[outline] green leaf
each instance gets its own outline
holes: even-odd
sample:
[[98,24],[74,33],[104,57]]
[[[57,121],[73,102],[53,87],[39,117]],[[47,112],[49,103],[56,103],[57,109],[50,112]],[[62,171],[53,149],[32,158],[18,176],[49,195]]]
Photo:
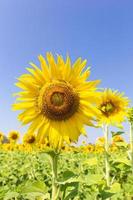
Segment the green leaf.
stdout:
[[114,160],[114,163],[121,163],[125,164],[129,166],[131,166],[131,164],[130,160],[129,160],[125,157],[121,158],[118,158]]
[[48,191],[47,187],[44,182],[38,181],[36,181],[32,182],[28,181],[25,186],[21,188],[22,193],[27,193],[38,192],[44,194]]
[[50,199],[50,194],[49,193],[43,194],[36,192],[32,192],[27,194],[26,193],[26,198],[28,198],[30,200],[46,200]]
[[96,157],[92,158],[90,158],[85,161],[84,164],[87,164],[89,166],[94,166],[98,164],[98,161]]
[[109,198],[115,195],[116,194],[117,194],[121,191],[121,187],[119,183],[116,183],[112,184],[111,188],[109,190],[105,190],[101,191],[101,194],[100,192],[102,199],[103,200],[104,200]]
[[64,181],[76,176],[73,171],[67,170],[63,172],[63,179]]
[[120,183],[116,183],[112,184],[110,191],[112,193],[117,193],[121,191],[121,187]]
[[104,200],[108,199],[114,195],[115,194],[108,191],[102,191],[100,194],[100,195],[102,198],[102,200]]
[[121,135],[125,133],[122,131],[115,132],[111,131],[112,137],[116,136],[117,135]]
[[125,148],[129,145],[125,142],[115,142],[116,145],[120,147],[125,147]]
[[64,199],[65,200],[69,200],[75,197],[76,195],[77,197],[78,189],[76,188],[72,190],[71,191]]
[[90,186],[90,185],[99,184],[100,184],[103,178],[103,175],[99,174],[90,174],[86,176],[85,179],[86,184]]
[[128,195],[133,196],[133,183],[125,183],[123,187],[124,187],[124,189]]
[[63,174],[63,176],[60,182],[59,180],[58,183],[60,186],[60,190],[62,191],[63,195],[63,200],[68,200],[76,196],[78,192],[79,179],[72,171],[68,170],[66,170]]
[[60,185],[64,185],[68,183],[79,182],[78,178],[77,178],[76,174],[75,174],[71,171],[68,170],[64,171],[62,178],[58,181],[59,186]]
[[0,198],[2,198],[3,199],[5,195],[9,190],[8,186],[4,186],[0,188]]
[[13,198],[17,198],[19,195],[20,194],[16,192],[12,192],[10,191],[6,193],[4,197],[4,200],[11,200]]
[[59,185],[63,185],[70,184],[72,185],[73,182],[74,184],[80,182],[81,179],[74,177],[76,178],[70,178],[67,180],[58,182]]

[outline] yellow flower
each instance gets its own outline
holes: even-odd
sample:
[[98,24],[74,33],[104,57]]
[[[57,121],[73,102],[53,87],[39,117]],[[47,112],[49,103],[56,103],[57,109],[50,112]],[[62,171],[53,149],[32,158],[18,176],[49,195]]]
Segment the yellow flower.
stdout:
[[123,93],[119,93],[118,91],[113,91],[110,89],[106,89],[101,93],[101,97],[100,100],[97,105],[98,108],[101,114],[100,118],[99,119],[99,123],[102,124],[110,124],[114,125],[121,126],[121,124],[125,119],[125,118],[127,115],[127,113],[129,102],[128,98],[123,95]]
[[23,143],[30,144],[35,144],[36,140],[36,138],[35,134],[31,133],[28,133],[24,135],[23,139]]
[[98,138],[97,139],[96,144],[103,146],[105,143],[105,138],[104,137],[100,137]]
[[3,142],[4,138],[4,135],[1,131],[0,133],[0,143]]
[[8,151],[13,151],[14,149],[14,144],[10,143],[6,143],[2,145],[3,150]]
[[114,152],[119,150],[119,147],[117,146],[113,143],[110,147],[110,152]]
[[118,142],[124,142],[124,139],[121,137],[123,136],[117,135],[112,138],[113,142],[113,143]]
[[84,147],[84,151],[87,152],[93,152],[94,150],[94,145],[90,144],[88,144],[88,145]]
[[14,110],[22,110],[23,112],[19,115],[18,119],[25,125],[30,123],[29,127],[28,132],[32,133],[33,132],[37,134],[37,141],[43,141],[45,137],[49,137],[49,142],[56,148],[60,142],[60,145],[64,140],[69,143],[69,141],[76,141],[81,133],[85,133],[84,129],[84,125],[92,125],[93,120],[98,113],[94,105],[98,100],[98,92],[96,92],[96,86],[99,84],[100,80],[91,81],[87,81],[90,74],[90,68],[84,71],[86,64],[86,60],[82,61],[79,57],[74,64],[71,64],[71,61],[68,55],[66,61],[63,60],[62,56],[58,55],[56,61],[51,53],[47,53],[47,62],[40,54],[39,58],[41,69],[36,66],[35,64],[31,63],[32,68],[26,68],[31,73],[20,76],[16,85],[22,89],[18,94],[17,102],[13,106]]
[[82,145],[86,145],[87,144],[86,141],[82,141]]
[[95,145],[95,153],[103,153],[104,151],[104,147],[100,145]]
[[9,131],[8,137],[9,141],[14,142],[12,141],[16,142],[20,137],[20,135],[18,131],[11,131],[10,133]]

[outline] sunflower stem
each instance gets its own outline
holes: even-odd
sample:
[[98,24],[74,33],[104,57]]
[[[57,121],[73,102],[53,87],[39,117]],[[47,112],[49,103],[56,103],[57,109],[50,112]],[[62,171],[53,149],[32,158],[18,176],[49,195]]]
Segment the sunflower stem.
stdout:
[[108,125],[107,124],[103,126],[103,129],[105,141],[104,147],[105,149],[105,176],[107,187],[110,187],[110,171],[109,156],[109,138],[108,137],[109,133],[108,129]]
[[130,144],[131,158],[131,162],[132,172],[133,174],[133,123],[130,123]]
[[51,158],[53,159],[51,159],[52,173],[52,195],[51,200],[57,200],[58,196],[58,191],[57,176],[57,170],[58,158],[58,154],[56,153],[52,155]]

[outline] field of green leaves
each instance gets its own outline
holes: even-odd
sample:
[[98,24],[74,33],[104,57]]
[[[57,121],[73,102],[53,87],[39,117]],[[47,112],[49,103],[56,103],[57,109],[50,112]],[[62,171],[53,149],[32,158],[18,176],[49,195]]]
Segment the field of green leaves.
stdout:
[[[60,185],[59,190],[59,200],[102,200],[106,199],[117,200],[129,200],[133,199],[133,177],[131,169],[131,165],[129,157],[125,148],[119,148],[119,150],[112,152],[109,157],[110,167],[110,176],[111,188],[106,187],[105,174],[104,152],[90,152],[74,151],[62,152],[59,157],[58,164],[58,184]],[[0,155],[0,200],[49,200],[51,197],[51,190],[52,178],[50,161],[50,157],[47,153],[43,152],[29,152],[31,153],[20,151],[7,151],[1,150]]]

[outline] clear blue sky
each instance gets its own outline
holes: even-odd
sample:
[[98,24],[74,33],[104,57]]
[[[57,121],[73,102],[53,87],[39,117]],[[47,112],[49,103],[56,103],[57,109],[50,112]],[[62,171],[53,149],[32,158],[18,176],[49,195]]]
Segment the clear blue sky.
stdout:
[[[91,79],[101,79],[102,83],[99,87],[108,87],[122,91],[131,99],[133,99],[132,85],[133,85],[133,0],[50,0],[0,0],[0,114],[0,130],[6,133],[11,130],[19,130],[23,133],[25,131],[17,120],[17,113],[11,110],[11,104],[15,101],[11,94],[17,91],[17,89],[14,85],[16,77],[27,71],[25,69],[31,60],[38,64],[37,57],[38,54],[44,54],[48,51],[61,54],[65,56],[68,52],[73,61],[79,56],[88,60],[88,65],[91,65],[92,70]],[[97,136],[101,135],[101,131],[87,128],[90,140],[94,140]]]

